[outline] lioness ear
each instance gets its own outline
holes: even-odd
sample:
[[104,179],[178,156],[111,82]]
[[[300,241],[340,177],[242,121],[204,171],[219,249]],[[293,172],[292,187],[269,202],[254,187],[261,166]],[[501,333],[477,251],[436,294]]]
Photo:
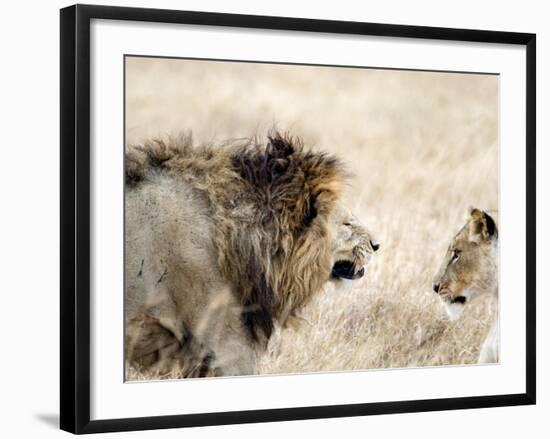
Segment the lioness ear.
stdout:
[[475,208],[470,208],[469,213],[469,241],[479,243],[492,239],[496,235],[497,231],[496,225],[492,217],[482,210]]

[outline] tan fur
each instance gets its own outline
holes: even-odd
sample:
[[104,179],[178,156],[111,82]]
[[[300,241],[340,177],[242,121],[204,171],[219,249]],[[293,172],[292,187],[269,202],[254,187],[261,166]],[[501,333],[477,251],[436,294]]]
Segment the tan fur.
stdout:
[[[355,272],[367,263],[373,251],[371,235],[340,203],[347,177],[340,163],[333,157],[306,150],[299,140],[274,133],[265,145],[250,141],[216,146],[193,146],[189,137],[169,142],[155,141],[142,146],[128,148],[126,155],[126,353],[128,361],[146,366],[168,358],[191,371],[187,376],[255,374],[257,353],[265,347],[275,323],[283,325],[329,281],[334,263],[340,260],[351,261]],[[144,332],[157,339],[153,344],[144,336]],[[180,345],[174,350],[174,340]]]
[[[492,294],[498,297],[498,230],[492,216],[478,208],[470,208],[467,222],[455,236],[450,244],[440,268],[434,279],[434,288],[442,300],[451,318],[458,318],[471,301],[483,294]],[[498,362],[498,318],[495,317],[494,325],[490,330],[480,352],[480,362]]]

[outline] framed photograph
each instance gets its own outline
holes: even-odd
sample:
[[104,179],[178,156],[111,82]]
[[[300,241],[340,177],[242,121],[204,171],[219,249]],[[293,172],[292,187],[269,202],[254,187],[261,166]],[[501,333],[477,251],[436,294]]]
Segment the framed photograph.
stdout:
[[61,10],[61,428],[74,433],[87,433],[535,404],[535,34],[165,10],[76,5]]

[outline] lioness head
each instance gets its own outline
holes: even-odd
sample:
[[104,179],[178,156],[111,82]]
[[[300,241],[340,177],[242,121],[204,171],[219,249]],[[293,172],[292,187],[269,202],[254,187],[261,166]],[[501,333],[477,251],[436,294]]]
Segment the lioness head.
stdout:
[[466,223],[455,236],[449,245],[442,264],[433,281],[433,289],[442,300],[451,319],[457,319],[462,313],[466,304],[482,293],[494,289],[496,281],[497,269],[496,257],[498,237],[498,231],[495,222],[491,216],[485,212],[476,208],[470,208]]

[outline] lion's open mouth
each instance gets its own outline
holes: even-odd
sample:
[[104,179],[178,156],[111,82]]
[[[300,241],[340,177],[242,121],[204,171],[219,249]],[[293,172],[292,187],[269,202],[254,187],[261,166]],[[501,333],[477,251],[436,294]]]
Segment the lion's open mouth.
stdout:
[[363,277],[365,273],[365,267],[360,265],[358,270],[356,270],[356,265],[354,262],[346,260],[340,260],[335,263],[332,269],[331,273],[333,278],[342,279],[352,280],[359,279]]

